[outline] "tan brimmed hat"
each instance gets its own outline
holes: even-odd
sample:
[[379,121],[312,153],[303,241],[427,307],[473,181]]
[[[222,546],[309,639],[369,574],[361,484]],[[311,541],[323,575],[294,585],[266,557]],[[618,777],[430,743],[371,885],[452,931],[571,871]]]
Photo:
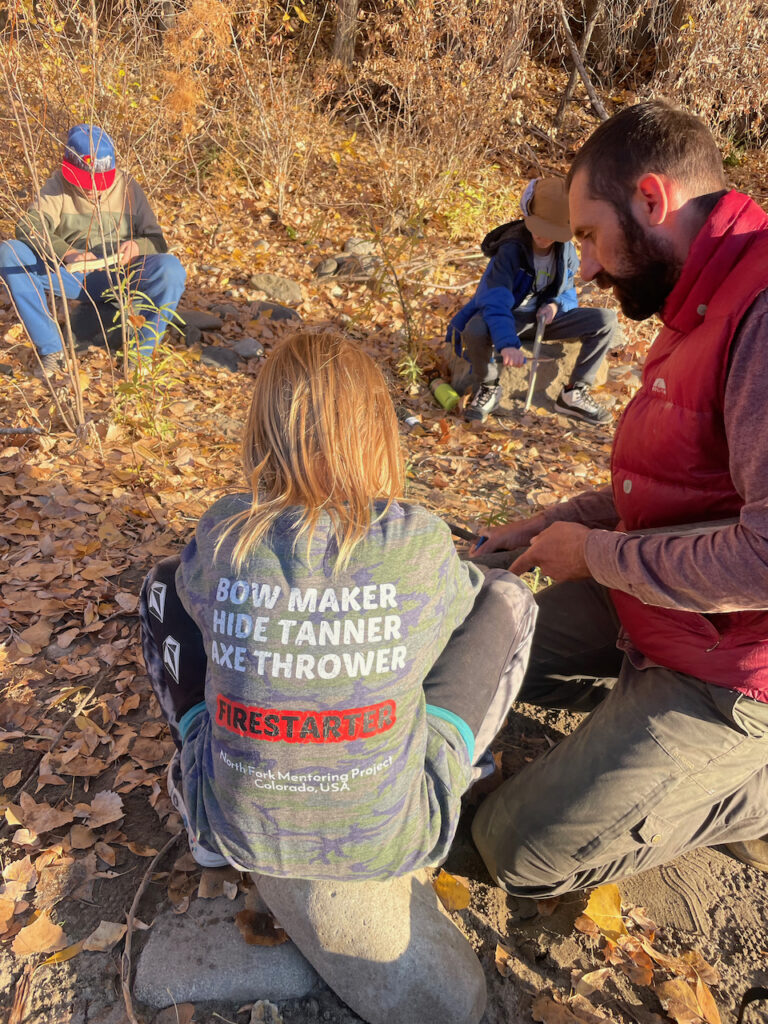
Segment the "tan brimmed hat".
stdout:
[[572,233],[569,221],[568,196],[564,181],[558,178],[541,178],[536,182],[532,198],[528,204],[529,214],[524,217],[525,225],[531,233],[563,243],[571,239]]

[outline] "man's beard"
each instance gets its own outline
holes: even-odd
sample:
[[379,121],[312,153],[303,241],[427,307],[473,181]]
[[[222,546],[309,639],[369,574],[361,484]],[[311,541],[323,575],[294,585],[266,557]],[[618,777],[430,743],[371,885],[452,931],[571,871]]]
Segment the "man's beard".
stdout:
[[641,321],[660,311],[680,276],[682,264],[674,255],[671,244],[666,241],[646,234],[628,210],[617,210],[624,236],[624,247],[618,258],[617,263],[623,273],[615,275],[602,271],[594,277],[598,286],[605,289],[613,287],[623,313],[631,319]]

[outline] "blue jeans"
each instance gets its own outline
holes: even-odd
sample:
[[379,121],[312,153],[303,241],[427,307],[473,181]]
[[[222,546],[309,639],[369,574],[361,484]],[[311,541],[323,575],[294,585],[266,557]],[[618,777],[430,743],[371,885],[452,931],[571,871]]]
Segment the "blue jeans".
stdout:
[[[51,291],[58,296],[63,295],[69,299],[101,301],[103,295],[116,281],[116,269],[71,273],[64,265],[60,267],[61,285],[55,269],[48,269],[44,261],[24,242],[13,240],[0,244],[0,276],[7,286],[16,309],[33,343],[41,356],[61,351],[61,334],[49,308],[46,292]],[[137,258],[130,263],[131,292],[141,291],[151,300],[152,310],[143,308],[144,300],[140,312],[146,319],[136,334],[137,346],[143,355],[150,355],[157,341],[161,338],[184,291],[186,273],[180,261],[171,254],[157,254]]]

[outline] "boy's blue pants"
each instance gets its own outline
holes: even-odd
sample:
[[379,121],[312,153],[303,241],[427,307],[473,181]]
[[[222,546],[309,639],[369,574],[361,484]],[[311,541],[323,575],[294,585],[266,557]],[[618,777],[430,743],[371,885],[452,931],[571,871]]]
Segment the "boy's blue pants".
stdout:
[[[17,311],[31,339],[41,356],[62,351],[61,334],[49,307],[48,292],[69,299],[103,301],[102,296],[116,281],[116,269],[71,273],[64,265],[59,268],[61,278],[25,243],[14,240],[0,243],[0,277],[5,281]],[[186,274],[181,262],[172,254],[153,254],[134,259],[129,266],[131,292],[143,292],[151,302],[138,298],[139,311],[146,320],[136,333],[137,346],[143,355],[149,355],[164,333],[184,290]]]

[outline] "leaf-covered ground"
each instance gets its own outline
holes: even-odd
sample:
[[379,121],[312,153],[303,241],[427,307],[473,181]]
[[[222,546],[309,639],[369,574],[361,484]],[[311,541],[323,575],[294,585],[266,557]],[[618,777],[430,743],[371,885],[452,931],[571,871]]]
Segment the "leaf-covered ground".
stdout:
[[[55,400],[32,375],[32,353],[7,303],[0,310],[0,383],[4,410],[0,440],[0,614],[4,686],[0,700],[0,773],[3,820],[0,838],[4,885],[0,898],[0,1008],[16,1023],[116,1024],[125,1017],[119,962],[128,910],[150,862],[181,825],[165,793],[164,770],[172,747],[143,670],[135,608],[141,579],[153,562],[181,549],[202,511],[224,491],[241,487],[239,441],[257,360],[230,374],[200,363],[199,353],[173,341],[151,376],[138,383],[120,383],[108,353],[96,346],[81,354],[80,371],[90,426],[84,441],[64,431]],[[415,379],[402,359],[410,337],[427,378],[443,369],[440,339],[449,316],[480,274],[475,246],[456,247],[441,223],[375,223],[352,204],[337,210],[297,202],[283,221],[261,200],[222,180],[206,201],[170,194],[153,196],[161,221],[190,274],[183,307],[206,310],[224,301],[237,309],[206,342],[223,346],[252,335],[269,347],[286,327],[254,314],[251,274],[269,271],[301,283],[303,300],[298,310],[307,323],[339,323],[388,370],[399,409],[411,497],[465,528],[527,514],[580,489],[607,482],[611,430],[578,429],[553,413],[549,399],[524,416],[519,394],[510,396],[506,414],[477,429],[434,404],[424,379]],[[573,896],[523,919],[513,901],[490,885],[463,825],[447,868],[465,879],[471,900],[454,915],[482,958],[489,978],[489,1022],[535,1019],[553,1024],[600,1015],[641,1024],[663,1018],[661,992],[673,1020],[718,1022],[701,982],[729,1012],[748,983],[767,982],[768,952],[762,928],[768,909],[763,880],[714,852],[695,868],[693,929],[654,928],[640,910],[625,918],[635,940],[573,927],[586,899]],[[132,926],[134,949],[141,943],[141,930],[168,899],[180,914],[199,893],[201,875],[178,845],[158,865]],[[499,764],[510,775],[576,722],[575,716],[537,714],[521,708],[499,745]],[[637,366],[654,328],[624,324],[625,347],[613,353],[601,396],[618,413],[637,384]],[[375,241],[373,272],[320,279],[313,269],[353,237]],[[331,995],[284,1009],[285,1022],[356,1020]],[[235,1020],[236,1006],[197,1009],[196,1021]],[[688,941],[724,978],[697,958],[672,962]]]

